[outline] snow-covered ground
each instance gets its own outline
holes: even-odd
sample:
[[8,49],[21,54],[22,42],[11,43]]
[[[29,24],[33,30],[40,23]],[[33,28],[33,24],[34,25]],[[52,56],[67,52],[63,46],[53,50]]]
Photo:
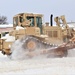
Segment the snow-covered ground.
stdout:
[[2,55],[0,52],[0,75],[9,75],[13,74],[14,75],[19,75],[17,74],[22,75],[75,75],[75,57],[60,58],[49,58],[45,59],[47,58],[43,59],[35,59],[21,60],[12,60],[8,58],[9,57]]

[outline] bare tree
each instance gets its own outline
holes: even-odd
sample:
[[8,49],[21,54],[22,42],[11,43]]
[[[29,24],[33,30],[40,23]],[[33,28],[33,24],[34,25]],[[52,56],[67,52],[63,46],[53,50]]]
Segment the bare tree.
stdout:
[[5,16],[0,16],[0,24],[8,24],[7,19],[7,17]]

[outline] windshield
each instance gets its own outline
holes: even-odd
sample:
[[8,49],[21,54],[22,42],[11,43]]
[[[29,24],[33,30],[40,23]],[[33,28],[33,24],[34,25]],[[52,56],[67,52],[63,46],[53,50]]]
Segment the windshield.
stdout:
[[30,26],[34,26],[34,17],[29,16],[28,15],[26,19],[31,21]]

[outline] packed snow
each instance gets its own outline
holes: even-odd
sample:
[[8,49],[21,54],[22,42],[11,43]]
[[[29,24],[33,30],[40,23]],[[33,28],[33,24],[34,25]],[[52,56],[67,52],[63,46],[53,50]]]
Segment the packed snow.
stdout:
[[9,57],[5,55],[5,56],[0,53],[0,75],[11,75],[11,74],[15,75],[19,74],[24,75],[75,75],[75,57],[71,57],[69,56],[70,57],[60,58],[55,58],[41,59],[33,59],[19,60],[14,60],[7,58]]

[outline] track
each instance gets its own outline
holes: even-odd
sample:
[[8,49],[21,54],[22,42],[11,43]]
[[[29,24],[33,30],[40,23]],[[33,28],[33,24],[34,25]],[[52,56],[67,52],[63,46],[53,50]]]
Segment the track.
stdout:
[[67,56],[67,47],[64,47],[60,46],[60,47],[56,45],[51,45],[53,44],[47,43],[45,42],[40,40],[40,38],[33,36],[29,35],[27,36],[26,36],[20,39],[16,40],[13,44],[11,48],[11,53],[10,58],[14,59],[16,56],[16,59],[29,59],[34,58],[32,59],[42,58],[40,59],[45,58],[50,58],[59,57],[63,57]]
[[47,51],[56,47],[56,46],[50,44],[42,41],[38,38],[33,36],[26,36],[21,39],[16,40],[13,44],[11,48],[11,51],[12,55],[11,53],[10,58],[14,59],[14,57],[17,57],[17,59],[23,59],[36,58],[40,58],[38,57],[43,58],[47,58],[48,54],[45,52]]

